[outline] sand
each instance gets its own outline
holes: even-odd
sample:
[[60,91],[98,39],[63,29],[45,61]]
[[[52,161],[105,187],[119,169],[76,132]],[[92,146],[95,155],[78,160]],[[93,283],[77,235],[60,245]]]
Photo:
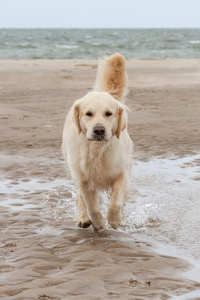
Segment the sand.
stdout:
[[[1,164],[0,177],[1,181],[0,202],[1,219],[0,256],[0,299],[138,299],[166,299],[200,289],[200,283],[189,280],[182,273],[191,268],[189,263],[181,259],[160,254],[154,251],[152,245],[139,239],[136,235],[132,236],[113,230],[108,230],[100,234],[94,234],[91,228],[85,229],[77,228],[73,219],[58,218],[60,201],[65,198],[73,198],[73,185],[71,192],[65,189],[66,171],[60,148],[64,121],[67,111],[74,101],[89,91],[94,81],[98,61],[90,60],[35,60],[33,61],[0,61],[0,154]],[[200,87],[200,60],[128,60],[127,64],[130,83],[130,92],[127,98],[127,104],[131,111],[129,118],[129,133],[135,145],[134,157],[142,161],[147,161],[153,157],[164,158],[174,155],[181,157],[200,152],[200,138],[199,123],[200,107],[199,103]]]

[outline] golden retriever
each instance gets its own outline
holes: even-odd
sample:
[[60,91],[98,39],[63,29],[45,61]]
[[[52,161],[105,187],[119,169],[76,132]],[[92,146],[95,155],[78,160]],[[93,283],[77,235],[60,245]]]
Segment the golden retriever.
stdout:
[[99,195],[99,191],[111,189],[112,192],[107,214],[107,219],[112,228],[117,229],[121,221],[124,202],[128,192],[130,183],[130,177],[132,162],[132,151],[133,145],[127,131],[127,114],[124,99],[127,93],[127,86],[128,80],[125,61],[124,57],[119,54],[114,54],[99,61],[96,80],[94,90],[75,102],[68,114],[65,122],[62,147],[63,154],[68,163],[71,174],[76,187],[76,202],[78,213],[77,225],[84,228],[92,225],[95,232],[101,231],[105,225],[105,220],[100,212]]

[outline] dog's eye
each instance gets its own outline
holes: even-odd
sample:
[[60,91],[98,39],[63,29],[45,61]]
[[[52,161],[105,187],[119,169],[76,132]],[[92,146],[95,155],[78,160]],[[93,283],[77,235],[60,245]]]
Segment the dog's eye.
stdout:
[[112,115],[112,113],[108,111],[104,114],[108,117]]
[[92,113],[90,111],[86,113],[87,116],[92,117]]

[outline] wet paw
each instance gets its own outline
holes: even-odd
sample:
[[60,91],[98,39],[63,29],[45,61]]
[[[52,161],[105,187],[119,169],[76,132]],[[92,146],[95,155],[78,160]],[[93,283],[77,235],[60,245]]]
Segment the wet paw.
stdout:
[[100,232],[104,229],[105,225],[105,221],[101,214],[99,213],[98,213],[94,215],[92,219],[92,224],[94,232]]
[[118,229],[119,225],[120,225],[120,222],[113,221],[115,222],[109,221],[110,226],[114,229]]
[[78,226],[82,228],[87,228],[92,224],[90,220],[86,220],[88,221],[80,222],[82,221],[78,222]]
[[107,214],[107,218],[108,222],[113,229],[117,229],[119,226],[121,222],[122,217],[121,214],[120,209],[118,208],[114,208],[116,209],[109,210]]
[[105,226],[103,225],[95,225],[95,226],[92,224],[94,232],[97,233],[98,233],[104,230]]

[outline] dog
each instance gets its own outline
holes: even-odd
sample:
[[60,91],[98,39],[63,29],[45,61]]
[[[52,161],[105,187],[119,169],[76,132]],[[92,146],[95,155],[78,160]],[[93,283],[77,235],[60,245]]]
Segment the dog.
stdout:
[[121,55],[117,53],[113,55],[105,57],[99,61],[94,89],[83,97],[74,103],[66,118],[63,134],[62,149],[64,157],[68,164],[72,178],[76,188],[76,203],[78,212],[77,223],[79,227],[86,228],[92,225],[95,232],[99,232],[103,230],[105,226],[105,220],[100,211],[99,192],[103,190],[111,190],[111,197],[108,208],[107,215],[107,220],[113,229],[117,229],[122,219],[122,212],[125,200],[129,191],[132,161],[132,154],[133,144],[127,131],[127,108],[125,104],[125,97],[128,91],[127,89],[128,81],[125,58]]

